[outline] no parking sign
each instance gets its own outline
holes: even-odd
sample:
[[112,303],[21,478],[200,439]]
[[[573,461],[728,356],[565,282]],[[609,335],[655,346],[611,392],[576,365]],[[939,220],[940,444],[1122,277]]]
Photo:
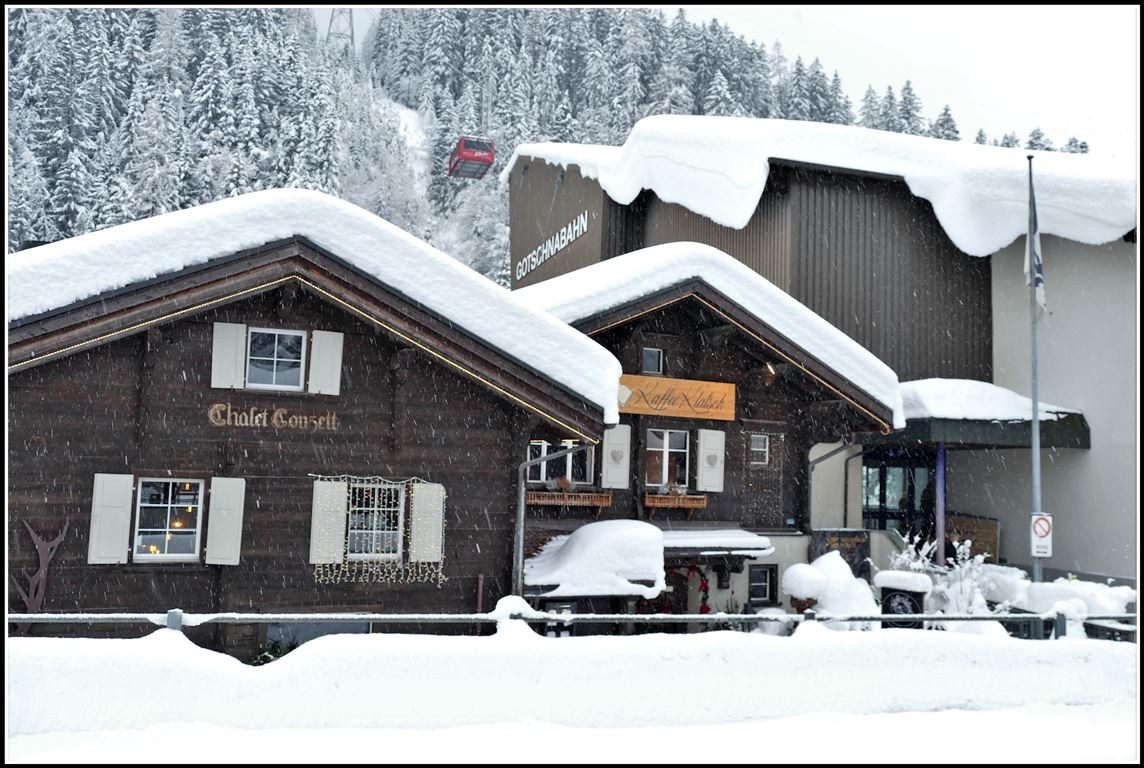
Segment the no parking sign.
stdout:
[[1052,557],[1052,516],[1048,514],[1035,514],[1030,517],[1030,537],[1032,557]]

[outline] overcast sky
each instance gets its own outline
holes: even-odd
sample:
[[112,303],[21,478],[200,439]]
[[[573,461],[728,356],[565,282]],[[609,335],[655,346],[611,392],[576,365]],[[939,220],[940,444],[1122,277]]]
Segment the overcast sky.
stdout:
[[[1115,154],[1135,162],[1139,141],[1139,6],[683,6],[690,22],[701,22],[716,16],[735,32],[766,45],[768,52],[778,38],[788,58],[820,59],[829,75],[837,68],[856,111],[868,84],[881,96],[889,84],[897,96],[905,79],[910,79],[927,119],[933,119],[948,102],[963,139],[971,141],[980,127],[993,139],[1014,130],[1024,142],[1032,128],[1039,126],[1059,149],[1072,135],[1088,142],[1094,154]],[[355,8],[355,31],[359,44],[372,17],[368,8]],[[325,36],[330,10],[316,8],[319,35]],[[677,6],[644,6],[661,8],[670,20]]]

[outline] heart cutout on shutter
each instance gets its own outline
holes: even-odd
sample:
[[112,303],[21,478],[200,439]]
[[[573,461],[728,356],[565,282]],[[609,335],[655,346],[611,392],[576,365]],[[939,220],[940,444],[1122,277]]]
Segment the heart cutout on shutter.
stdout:
[[717,454],[713,453],[709,453],[706,458],[706,460],[709,466],[712,467],[716,466],[718,459]]
[[620,463],[623,458],[623,451],[619,449],[612,449],[610,453],[611,460],[615,463]]

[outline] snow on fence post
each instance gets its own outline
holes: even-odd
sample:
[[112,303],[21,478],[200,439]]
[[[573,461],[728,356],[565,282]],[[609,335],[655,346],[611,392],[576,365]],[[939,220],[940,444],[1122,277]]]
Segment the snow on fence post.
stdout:
[[181,632],[183,616],[183,611],[180,609],[170,609],[167,613],[166,628],[177,630]]
[[1055,616],[1054,638],[1059,639],[1064,638],[1067,634],[1067,625],[1065,613],[1058,611]]

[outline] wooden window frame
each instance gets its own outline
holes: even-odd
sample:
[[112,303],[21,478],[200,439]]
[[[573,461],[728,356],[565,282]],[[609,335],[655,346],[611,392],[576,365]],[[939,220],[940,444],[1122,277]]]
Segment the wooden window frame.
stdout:
[[[770,439],[771,435],[769,433],[754,431],[748,431],[747,436],[747,463],[748,469],[755,470],[761,470],[770,466]],[[755,450],[753,446],[754,437],[762,437],[765,441],[765,447],[762,452],[764,460],[760,462],[755,460],[756,455],[761,452]]]
[[[769,607],[778,605],[777,586],[777,565],[771,564],[748,564],[747,569],[747,604],[751,607]],[[751,589],[755,581],[752,575],[756,572],[767,573],[768,598],[764,599],[755,598],[751,596]]]
[[[131,553],[132,562],[149,563],[201,563],[201,552],[204,517],[203,512],[206,501],[207,489],[205,479],[189,477],[137,477],[134,486],[135,498],[134,502]],[[165,505],[143,504],[142,487],[144,483],[164,483],[168,484],[187,483],[195,483],[199,489],[195,528],[195,543],[193,553],[187,554],[151,553],[140,553],[137,549],[140,544],[140,522],[142,506],[166,506],[168,510],[168,525],[163,529],[147,528],[142,530],[155,531],[162,530],[168,537],[174,529],[170,524],[171,510],[176,506],[173,502],[173,495]]]
[[[667,486],[667,474],[669,463],[670,453],[683,453],[685,458],[684,487],[688,489],[692,488],[690,470],[690,451],[691,443],[689,430],[685,430],[661,428],[648,428],[645,433],[644,456],[644,472],[643,472],[645,487],[656,488]],[[654,451],[663,453],[661,480],[657,483],[648,483],[647,472],[647,457]],[[670,449],[670,433],[680,433],[685,436],[686,444],[684,449]],[[649,437],[651,432],[663,432],[663,449],[651,449]]]
[[[376,481],[357,481],[349,480],[346,489],[346,560],[362,562],[403,562],[405,555],[405,542],[406,488],[404,483],[388,483]],[[397,495],[396,506],[380,506],[376,504],[371,508],[363,508],[356,511],[366,514],[380,515],[389,512],[396,512],[397,528],[363,527],[353,527],[353,516],[355,512],[353,505],[354,488],[372,488],[382,492],[395,491]],[[356,533],[371,533],[375,535],[393,533],[396,537],[396,551],[391,553],[363,552],[351,552],[350,539]]]
[[[641,348],[640,370],[641,374],[660,375],[664,375],[664,351],[662,348],[645,346]],[[657,370],[648,370],[645,364],[645,354],[650,351],[658,352],[658,366]]]
[[[305,392],[307,374],[307,357],[309,337],[309,333],[304,330],[256,327],[247,327],[246,350],[245,389],[289,392]],[[251,346],[254,333],[300,336],[302,343],[299,362],[299,382],[297,386],[291,385],[256,383],[251,383]],[[279,358],[264,358],[260,357],[258,359],[270,359],[277,362]]]

